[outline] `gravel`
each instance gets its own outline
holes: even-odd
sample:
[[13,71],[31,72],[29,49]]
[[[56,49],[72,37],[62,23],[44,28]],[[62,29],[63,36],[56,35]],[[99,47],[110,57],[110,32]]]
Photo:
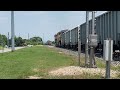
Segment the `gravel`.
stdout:
[[[58,52],[59,53],[65,53],[65,54],[74,56],[78,57],[78,51],[73,51],[69,49],[68,51],[68,49],[60,48],[52,46],[46,46],[48,47],[56,49]],[[116,66],[120,66],[120,61],[111,61],[111,64],[115,66],[116,68]],[[95,57],[95,58],[100,60],[104,62],[105,64],[105,60],[102,59],[104,58]],[[85,57],[85,54],[83,53],[79,54],[82,56],[80,57]]]
[[[56,70],[54,70],[49,72],[49,75],[55,76],[59,76],[72,75],[80,75],[86,73],[93,75],[98,75],[102,74],[100,75],[105,76],[105,69],[97,68],[87,68],[76,66],[70,66],[66,67],[60,68]],[[111,77],[116,77],[118,72],[111,70],[112,74],[111,72]]]
[[[102,75],[104,77],[106,72],[105,71],[107,70],[100,68],[87,68],[76,66],[68,66],[70,67],[66,67],[60,68],[56,70],[51,71],[50,70],[49,75],[56,76],[72,75],[78,75],[82,74],[87,73],[94,75]],[[57,53],[63,53],[69,55],[75,56],[78,57],[78,51],[74,51],[62,48],[54,47],[50,47],[55,49],[59,52]],[[117,71],[111,70],[111,79],[113,76],[113,78],[117,76],[119,72]],[[120,62],[118,61],[112,61],[111,64],[115,66],[119,66],[118,65],[120,66]],[[103,58],[95,57],[95,58],[100,60],[105,63],[105,59],[104,61]],[[81,57],[85,57],[85,54],[83,53],[81,53]]]
[[[10,52],[11,50],[11,48],[5,48],[2,50],[0,50],[0,53]],[[15,47],[15,50],[21,49],[26,47]]]
[[27,77],[29,78],[25,78],[28,79],[42,79],[42,77],[32,76]]

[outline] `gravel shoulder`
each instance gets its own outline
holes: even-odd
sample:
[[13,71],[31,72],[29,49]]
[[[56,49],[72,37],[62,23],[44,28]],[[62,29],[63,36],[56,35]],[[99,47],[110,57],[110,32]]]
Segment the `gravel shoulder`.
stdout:
[[[5,48],[2,50],[0,50],[0,53],[10,52],[11,50],[11,48]],[[15,47],[15,50],[18,50],[24,48],[26,47]]]
[[[64,53],[65,54],[74,56],[78,58],[78,51],[73,51],[69,49],[70,50],[66,49],[53,46],[48,46],[46,47],[53,48],[59,52],[60,53]],[[115,66],[120,66],[120,61],[111,61],[111,64]],[[96,57],[95,56],[96,60],[98,60],[96,59],[100,60],[105,63],[105,60],[102,59],[104,58]],[[85,57],[85,54],[83,53],[80,54],[81,57]]]
[[[69,67],[65,67],[59,68],[55,70],[50,71],[49,74],[49,75],[54,76],[65,76],[74,75],[72,76],[76,75],[79,75],[87,73],[93,75],[100,75],[104,77],[106,72],[105,68],[88,68],[76,66],[67,66]],[[47,47],[52,48],[58,51],[58,53],[63,53],[68,55],[72,55],[73,56],[78,57],[78,51],[74,51],[66,49],[55,47],[51,46],[47,46]],[[119,72],[117,71],[111,70],[111,78],[113,78],[117,77],[117,76]],[[114,65],[120,65],[120,62],[118,61],[112,61],[111,64]],[[95,58],[104,62],[105,64],[105,61],[101,58],[95,57]],[[81,57],[85,57],[85,54],[83,53],[81,53]]]
[[[60,68],[56,70],[54,70],[49,72],[49,75],[56,76],[65,76],[74,75],[72,76],[76,75],[79,75],[87,73],[93,75],[102,75],[104,78],[105,74],[105,69],[97,68],[87,68],[76,66],[69,66],[67,67]],[[113,78],[117,77],[118,73],[118,72],[111,70],[112,74],[111,72],[111,77]]]

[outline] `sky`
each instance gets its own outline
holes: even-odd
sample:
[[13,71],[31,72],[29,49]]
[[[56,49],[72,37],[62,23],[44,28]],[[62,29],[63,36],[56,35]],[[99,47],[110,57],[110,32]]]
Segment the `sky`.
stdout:
[[[86,20],[86,12],[84,11],[14,11],[14,15],[15,31],[15,35],[24,38],[28,39],[28,32],[30,38],[34,36],[40,36],[44,41],[45,43],[48,40],[54,41],[54,35],[58,32],[65,29],[72,29],[77,26],[85,22]],[[11,36],[11,11],[0,11],[0,33],[6,35],[6,37],[8,32],[9,32]],[[96,13],[96,17],[97,16],[107,11],[97,11]],[[91,17],[91,12],[90,15],[90,20],[92,16]]]

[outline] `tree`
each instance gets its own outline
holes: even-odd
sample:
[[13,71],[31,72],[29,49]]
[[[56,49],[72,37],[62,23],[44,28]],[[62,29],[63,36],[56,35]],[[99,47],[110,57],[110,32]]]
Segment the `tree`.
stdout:
[[24,46],[25,41],[20,37],[15,37],[15,46]]
[[7,43],[7,37],[5,35],[1,35],[0,33],[0,44],[1,46],[5,46]]
[[30,43],[33,45],[38,45],[42,44],[42,38],[40,37],[34,37],[30,38]]

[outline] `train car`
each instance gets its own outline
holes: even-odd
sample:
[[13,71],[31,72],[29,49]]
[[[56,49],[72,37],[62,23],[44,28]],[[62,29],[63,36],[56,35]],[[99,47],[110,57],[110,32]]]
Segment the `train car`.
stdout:
[[[96,50],[101,50],[102,53],[103,51],[103,44],[104,40],[109,39],[107,38],[111,38],[114,42],[113,43],[113,51],[115,52],[116,50],[120,50],[120,11],[109,11],[105,13],[103,13],[103,14],[96,17],[95,20],[95,32],[98,36],[98,45],[95,50],[98,51]],[[58,35],[58,34],[56,35],[57,39],[55,39],[58,46],[64,46],[65,48],[69,48],[76,49],[77,51],[78,43],[78,27],[75,28],[71,30],[66,31],[63,33]],[[80,32],[81,48],[84,52],[85,51],[86,35],[86,23],[84,23],[80,25]],[[93,33],[92,32],[92,20],[93,19],[89,20],[89,34]],[[61,38],[62,36],[62,40]]]
[[55,42],[55,46],[58,47],[64,47],[65,41],[64,32],[69,31],[67,30],[62,30],[59,32],[55,35],[54,34]]
[[77,50],[78,48],[78,27],[75,27],[75,28],[71,30],[71,45],[72,49]]
[[57,34],[54,35],[55,44],[56,48],[58,45]]
[[61,36],[59,31],[54,37],[55,37],[55,45],[56,47],[60,47],[61,45],[61,37],[60,39]]
[[61,47],[64,48],[65,46],[65,33],[62,33],[61,36]]
[[71,30],[65,32],[65,47],[69,49],[70,47],[70,42],[71,44],[70,39],[70,31]]
[[85,23],[81,25],[80,26],[80,34],[81,46],[81,50],[84,51],[85,51],[85,47],[86,39],[86,24]]
[[64,48],[65,48],[65,32],[69,30],[64,30],[61,34],[61,47]]
[[[95,48],[99,48],[103,49],[103,44],[104,40],[108,39],[109,38],[110,38],[114,41],[113,46],[113,51],[118,50],[120,50],[120,24],[119,26],[120,22],[120,11],[110,11],[108,12],[107,12],[95,18],[96,19],[95,28],[95,32],[98,36],[98,46]],[[81,37],[80,35],[81,39],[81,42],[83,47],[85,47],[86,37],[86,23],[82,23],[84,24],[80,25]],[[91,34],[92,28],[92,20],[90,20],[89,23],[89,34]],[[86,48],[81,48],[84,49]]]
[[112,51],[114,51],[119,49],[120,51],[120,11],[111,11],[107,12],[97,17],[96,18],[96,31],[99,37],[99,43],[103,45],[103,41],[107,39],[107,38],[111,38],[114,42],[113,45],[114,49],[113,47],[114,50]]

